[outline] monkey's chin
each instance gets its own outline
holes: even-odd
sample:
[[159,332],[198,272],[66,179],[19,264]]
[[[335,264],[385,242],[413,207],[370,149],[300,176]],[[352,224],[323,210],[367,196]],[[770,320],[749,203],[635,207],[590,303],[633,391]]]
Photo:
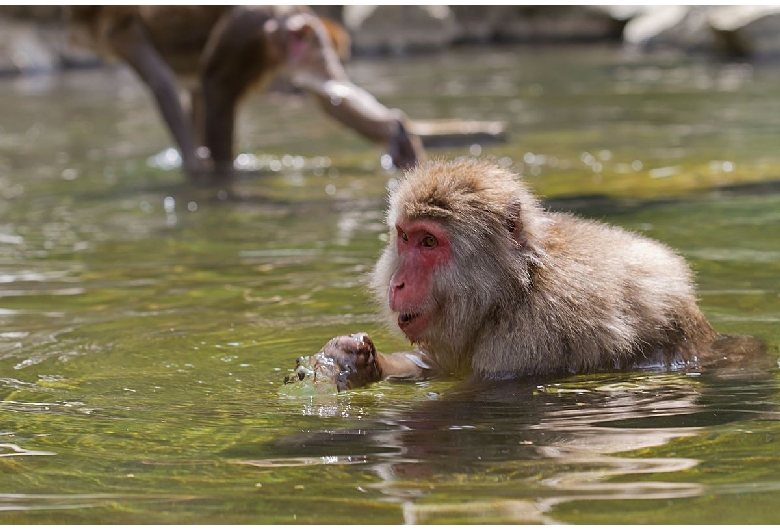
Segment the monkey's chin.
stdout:
[[400,313],[398,317],[398,325],[400,329],[413,344],[423,338],[423,334],[428,327],[429,323],[429,319],[427,315],[407,313]]

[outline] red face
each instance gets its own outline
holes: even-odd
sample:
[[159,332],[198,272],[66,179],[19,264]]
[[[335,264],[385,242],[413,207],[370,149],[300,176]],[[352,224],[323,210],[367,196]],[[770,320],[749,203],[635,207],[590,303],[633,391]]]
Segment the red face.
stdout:
[[390,309],[399,314],[397,323],[408,339],[414,342],[420,339],[439,309],[432,293],[432,283],[435,272],[442,266],[449,262],[451,250],[449,237],[441,224],[430,220],[419,220],[407,221],[400,220],[396,225],[396,244],[398,252],[399,264],[391,279],[388,293]]

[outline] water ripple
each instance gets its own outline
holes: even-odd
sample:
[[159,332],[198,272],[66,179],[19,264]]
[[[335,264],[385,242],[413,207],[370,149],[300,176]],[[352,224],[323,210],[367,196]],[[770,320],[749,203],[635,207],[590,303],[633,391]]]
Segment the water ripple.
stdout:
[[197,497],[180,495],[158,495],[94,494],[28,494],[0,493],[0,511],[24,511],[77,509],[103,507],[112,506],[119,502],[134,503],[181,502],[193,500]]
[[0,443],[0,458],[4,457],[23,456],[53,456],[57,453],[42,451],[38,451],[25,449],[15,444],[7,443]]

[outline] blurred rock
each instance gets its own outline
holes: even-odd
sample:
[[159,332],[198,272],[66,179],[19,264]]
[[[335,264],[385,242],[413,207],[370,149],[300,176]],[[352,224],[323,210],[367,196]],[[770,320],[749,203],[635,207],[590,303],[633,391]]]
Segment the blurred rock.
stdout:
[[780,6],[718,6],[711,11],[709,18],[709,22],[712,29],[715,45],[717,50],[728,55],[734,55],[755,58],[775,58],[780,57]]
[[505,6],[454,5],[450,7],[457,25],[456,42],[463,43],[472,43],[487,44],[495,41],[497,29],[507,9]]
[[536,6],[518,5],[520,6],[498,6],[501,11],[496,28],[496,40],[508,42],[539,42],[543,43],[560,42],[576,42],[617,40],[621,38],[623,30],[631,14],[630,10],[620,10],[610,11],[611,7],[558,5]]
[[59,67],[58,55],[47,43],[47,38],[43,36],[43,31],[33,22],[5,20],[0,20],[0,75],[27,73],[52,72]]
[[653,50],[661,48],[672,48],[687,52],[704,52],[756,58],[780,58],[780,6],[648,6],[644,12],[629,22],[624,31],[624,42],[644,50]]
[[344,7],[343,17],[345,26],[352,35],[353,52],[371,54],[388,53],[399,54],[417,51],[428,51],[445,49],[454,41],[457,29],[453,13],[448,6],[410,6],[394,5],[372,6],[350,5]]
[[457,42],[475,43],[504,42],[575,42],[613,40],[619,40],[626,22],[642,8],[634,6],[523,6],[451,6],[458,26]]
[[[641,50],[676,49],[685,52],[719,53],[752,58],[780,58],[780,6],[651,6],[506,5],[474,6],[463,5],[441,6],[348,5],[344,6],[311,6],[316,13],[342,23],[351,34],[353,51],[357,54],[398,54],[443,50],[455,44],[598,42],[620,40]],[[25,6],[0,6],[0,75],[49,72],[63,68],[101,65],[97,56],[90,51],[75,48],[68,43],[63,6],[29,5]]]
[[666,48],[675,48],[685,51],[697,51],[712,50],[714,46],[714,38],[708,19],[712,6],[646,6],[645,11],[629,21],[624,30],[623,38],[626,44],[647,51]]
[[[41,23],[28,17],[14,19],[8,18],[0,18],[0,75],[50,73],[65,67],[76,67],[93,66],[101,63],[93,52],[72,48],[67,41],[67,31],[57,18],[55,23]],[[42,10],[40,14],[51,15],[49,11]],[[44,6],[24,6],[28,7],[46,7]]]

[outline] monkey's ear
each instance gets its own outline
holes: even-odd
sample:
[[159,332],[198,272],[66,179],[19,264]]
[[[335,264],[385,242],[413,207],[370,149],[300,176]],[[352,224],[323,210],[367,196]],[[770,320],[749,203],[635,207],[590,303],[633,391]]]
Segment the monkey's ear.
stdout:
[[307,17],[301,14],[299,14],[289,18],[286,23],[286,28],[290,35],[300,40],[304,40],[313,37],[315,33],[315,31]]
[[520,216],[522,205],[521,200],[515,200],[508,205],[506,212],[506,226],[512,238],[518,247],[525,247],[528,241],[527,236],[524,231],[524,225]]

